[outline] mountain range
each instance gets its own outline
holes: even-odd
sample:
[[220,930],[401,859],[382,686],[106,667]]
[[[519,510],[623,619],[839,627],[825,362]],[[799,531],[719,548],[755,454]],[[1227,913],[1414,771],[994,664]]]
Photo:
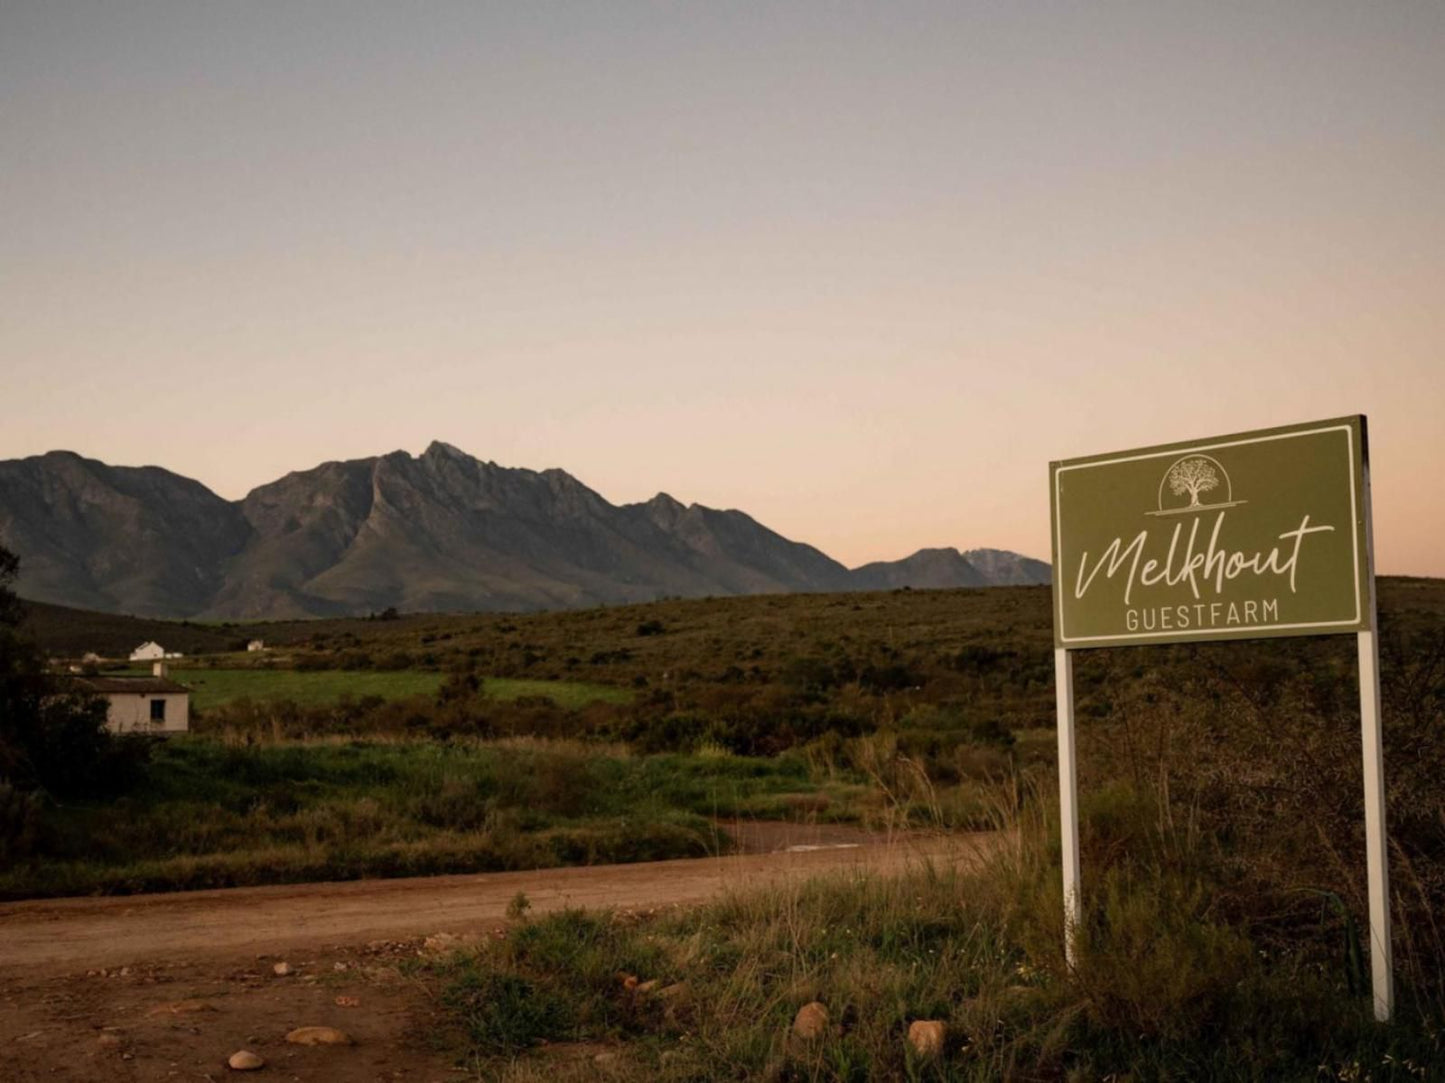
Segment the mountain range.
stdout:
[[1049,582],[1049,565],[1005,550],[924,549],[902,560],[849,569],[811,546],[784,538],[742,512],[684,504],[663,493],[644,503],[615,506],[564,471],[504,468],[435,441],[418,457],[403,452],[319,465],[256,488],[239,501],[227,501],[198,482],[158,467],[114,467],[64,450],[0,463],[0,543],[22,557],[18,592],[35,601],[154,617],[270,619],[363,614],[393,608],[405,611],[528,610],[637,602],[679,596],[982,586]]

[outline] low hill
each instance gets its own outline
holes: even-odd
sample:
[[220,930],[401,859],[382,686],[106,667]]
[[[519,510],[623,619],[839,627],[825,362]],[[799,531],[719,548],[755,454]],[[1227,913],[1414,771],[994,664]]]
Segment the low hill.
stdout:
[[244,631],[233,625],[212,626],[186,621],[141,618],[27,601],[26,629],[49,655],[74,659],[90,652],[106,658],[125,658],[136,646],[149,641],[159,642],[167,651],[178,651],[188,655],[226,652],[244,649],[248,638]]

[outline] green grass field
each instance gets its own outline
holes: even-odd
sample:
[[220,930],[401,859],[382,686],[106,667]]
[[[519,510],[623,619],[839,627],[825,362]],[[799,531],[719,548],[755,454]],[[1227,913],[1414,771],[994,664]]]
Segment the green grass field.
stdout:
[[[192,706],[204,711],[247,698],[254,700],[290,700],[305,707],[334,703],[346,694],[357,700],[368,695],[390,700],[434,695],[446,676],[440,673],[414,670],[392,671],[354,671],[332,670],[304,671],[253,668],[245,669],[174,668],[170,677],[192,688]],[[501,700],[514,700],[525,697],[547,697],[563,708],[576,708],[591,702],[625,703],[632,697],[628,690],[584,682],[497,678],[484,681],[485,695]],[[135,667],[124,672],[139,675],[150,671]]]

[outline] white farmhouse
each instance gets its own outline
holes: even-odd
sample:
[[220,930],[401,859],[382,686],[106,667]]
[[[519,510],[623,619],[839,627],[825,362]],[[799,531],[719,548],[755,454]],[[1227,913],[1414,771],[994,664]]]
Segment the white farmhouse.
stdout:
[[149,640],[133,650],[128,657],[130,661],[150,661],[163,659],[179,658],[185,656],[180,652],[167,651],[157,643]]
[[75,684],[79,688],[107,699],[107,729],[115,733],[144,733],[162,735],[188,732],[189,726],[189,688],[167,678],[164,664],[157,664],[153,676],[98,676],[77,678]]
[[258,652],[266,650],[263,640],[259,639],[253,639],[248,642],[247,647],[247,652]]

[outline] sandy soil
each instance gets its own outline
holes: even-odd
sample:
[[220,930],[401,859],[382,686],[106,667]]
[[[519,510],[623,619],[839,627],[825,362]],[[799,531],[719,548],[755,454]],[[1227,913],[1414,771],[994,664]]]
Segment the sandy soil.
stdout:
[[[718,858],[511,873],[299,885],[144,896],[50,900],[0,905],[0,1080],[219,1080],[232,1075],[224,1061],[236,1049],[251,1049],[269,1062],[261,1077],[353,1083],[400,1080],[457,1080],[453,1056],[432,1041],[432,1008],[424,990],[403,977],[395,964],[426,949],[423,938],[444,934],[486,937],[505,924],[506,905],[520,890],[530,898],[534,915],[570,906],[644,910],[701,902],[717,894],[845,868],[890,874],[925,860],[943,864],[971,860],[985,836],[879,840],[845,828],[787,828],[750,824],[743,848],[774,851]],[[304,1024],[340,1027],[357,1040],[355,1046],[307,1048],[286,1044],[284,1034]],[[275,977],[273,964],[284,959],[295,972]]]

